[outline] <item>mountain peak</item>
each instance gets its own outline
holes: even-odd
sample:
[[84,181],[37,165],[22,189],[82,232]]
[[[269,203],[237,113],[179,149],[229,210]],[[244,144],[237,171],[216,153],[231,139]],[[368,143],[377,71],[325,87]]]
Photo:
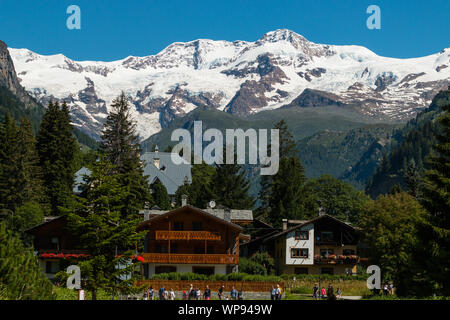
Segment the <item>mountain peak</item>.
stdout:
[[271,31],[264,34],[259,40],[259,41],[264,42],[270,42],[287,41],[292,43],[305,42],[309,42],[306,38],[298,34],[291,30],[287,29],[276,29],[278,30]]

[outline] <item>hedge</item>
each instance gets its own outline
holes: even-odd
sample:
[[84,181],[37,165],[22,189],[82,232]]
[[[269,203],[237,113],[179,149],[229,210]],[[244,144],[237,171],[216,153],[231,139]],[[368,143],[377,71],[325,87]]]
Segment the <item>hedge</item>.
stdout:
[[[297,281],[303,280],[306,281],[317,281],[320,275],[302,274],[284,274],[280,276],[268,275],[267,276],[261,275],[253,275],[245,273],[232,273],[225,275],[218,274],[212,275],[207,275],[192,273],[193,272],[183,273],[175,272],[173,273],[164,273],[156,274],[149,278],[152,280],[198,280],[221,281],[271,281],[277,282],[278,281],[287,281],[292,280],[295,276]],[[332,275],[324,274],[320,276],[320,280],[366,280],[369,275],[361,274],[363,275]]]

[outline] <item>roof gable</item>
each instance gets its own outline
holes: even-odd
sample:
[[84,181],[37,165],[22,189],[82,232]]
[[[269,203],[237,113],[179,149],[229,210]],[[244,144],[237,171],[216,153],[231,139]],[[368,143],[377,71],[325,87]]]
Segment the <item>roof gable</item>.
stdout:
[[234,229],[241,231],[243,228],[238,225],[220,218],[210,213],[195,207],[188,205],[169,211],[157,216],[152,217],[149,219],[143,222],[138,225],[138,230],[142,230],[149,224],[153,222],[158,221],[164,218],[169,216],[176,215],[179,213],[189,211],[193,214],[198,214],[203,216],[209,219],[211,219],[221,224],[224,224]]

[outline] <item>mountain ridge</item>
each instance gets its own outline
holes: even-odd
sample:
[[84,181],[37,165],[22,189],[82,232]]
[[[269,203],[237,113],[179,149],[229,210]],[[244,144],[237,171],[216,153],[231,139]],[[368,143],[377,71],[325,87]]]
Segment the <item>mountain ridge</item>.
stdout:
[[45,105],[51,100],[66,101],[70,107],[74,125],[98,140],[111,100],[124,90],[133,105],[133,115],[137,121],[137,129],[143,140],[158,132],[176,119],[184,116],[197,107],[206,107],[223,111],[243,117],[263,111],[290,105],[307,90],[315,90],[334,96],[333,103],[340,107],[348,107],[372,118],[405,121],[411,118],[427,104],[436,93],[447,87],[450,82],[450,49],[446,48],[438,53],[421,58],[399,59],[378,56],[368,49],[360,46],[342,46],[317,44],[286,28],[265,33],[258,41],[231,41],[201,39],[171,44],[155,55],[140,57],[131,56],[111,62],[91,61],[74,61],[61,54],[47,56],[39,55],[27,49],[9,49],[21,83],[33,97]]

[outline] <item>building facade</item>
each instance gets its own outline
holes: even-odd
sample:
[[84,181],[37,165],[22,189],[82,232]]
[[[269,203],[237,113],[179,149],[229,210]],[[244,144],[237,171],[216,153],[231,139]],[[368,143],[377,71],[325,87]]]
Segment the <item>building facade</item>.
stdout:
[[314,219],[301,222],[290,228],[287,228],[287,221],[283,221],[283,231],[267,238],[263,241],[274,259],[278,274],[352,274],[356,273],[356,267],[359,262],[359,256],[357,255],[358,233],[356,229],[350,225],[325,214]]
[[210,212],[189,205],[185,205],[180,208],[159,213],[154,212],[147,219],[138,226],[138,230],[147,230],[143,256],[143,268],[145,277],[149,277],[155,274],[171,272],[190,272],[204,274],[227,274],[238,270],[240,242],[250,239],[242,233],[242,227],[234,222],[230,213],[225,219]]

